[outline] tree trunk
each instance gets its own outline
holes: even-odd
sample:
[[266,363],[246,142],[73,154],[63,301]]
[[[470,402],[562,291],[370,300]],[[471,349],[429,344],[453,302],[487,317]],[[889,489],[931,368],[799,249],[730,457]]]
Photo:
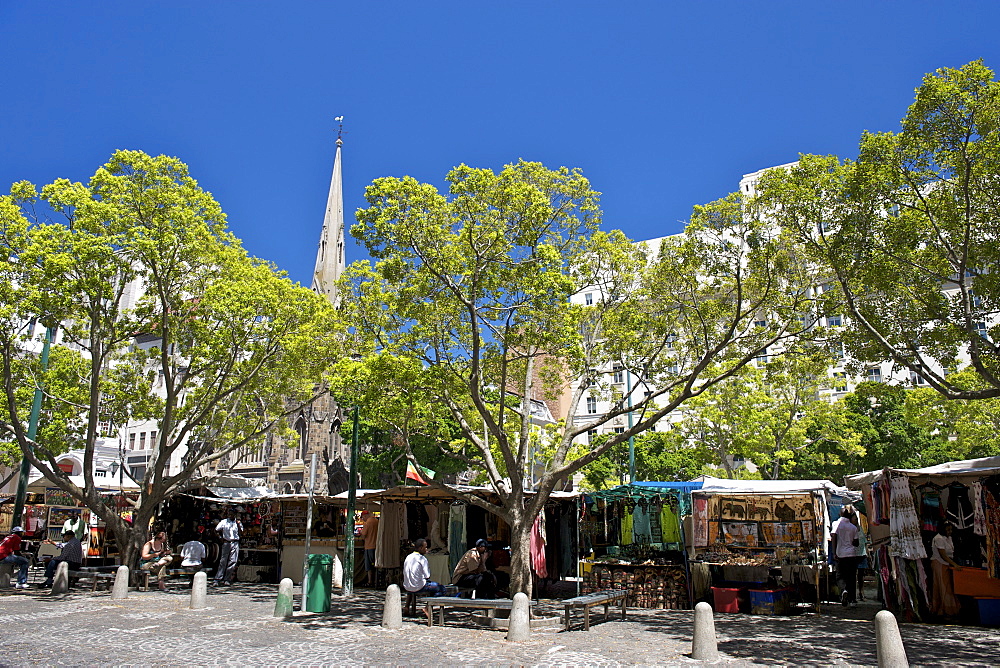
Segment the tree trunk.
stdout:
[[532,596],[532,578],[530,548],[530,540],[531,530],[534,518],[522,513],[512,518],[511,529],[511,579],[509,591],[512,598],[516,592],[524,592],[530,599]]

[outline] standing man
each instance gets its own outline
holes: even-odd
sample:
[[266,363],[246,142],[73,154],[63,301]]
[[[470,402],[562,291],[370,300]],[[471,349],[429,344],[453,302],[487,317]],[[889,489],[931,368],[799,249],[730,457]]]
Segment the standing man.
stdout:
[[367,510],[364,510],[361,516],[364,523],[359,535],[363,538],[364,544],[364,560],[367,573],[367,585],[373,588],[377,586],[376,576],[375,555],[376,552],[379,520],[375,515]]
[[59,557],[50,559],[45,569],[45,581],[38,586],[43,589],[52,587],[54,575],[59,563],[67,562],[70,571],[78,571],[82,564],[83,555],[81,542],[74,531],[70,529],[63,532],[63,542],[57,544],[49,540],[43,542],[55,545],[61,550]]
[[487,558],[487,541],[483,539],[478,539],[474,547],[466,552],[457,564],[452,577],[452,583],[458,587],[474,589],[476,598],[491,598],[495,595],[496,583],[495,576],[487,570],[486,562]]
[[[427,541],[422,538],[414,540],[414,551],[405,558],[403,566],[403,586],[406,591],[419,595],[432,596],[439,596],[444,594],[445,586],[430,580],[431,574],[429,562],[426,556],[428,549]],[[413,606],[405,611],[410,615],[416,615],[416,597],[413,597]]]
[[235,508],[229,510],[227,518],[222,520],[217,524],[216,529],[222,541],[220,548],[219,564],[214,580],[215,585],[232,584],[235,577],[237,563],[239,556],[239,544],[242,528],[238,512]]
[[850,608],[856,607],[857,567],[860,560],[860,532],[857,526],[853,521],[853,508],[849,506],[843,506],[840,512],[840,517],[832,534],[833,544],[833,550],[836,562],[838,583],[842,589],[841,599],[843,604]]
[[9,563],[19,568],[17,580],[15,588],[28,589],[27,579],[29,560],[19,554],[21,548],[22,538],[25,529],[21,526],[14,526],[11,532],[0,544],[0,562],[5,563]]

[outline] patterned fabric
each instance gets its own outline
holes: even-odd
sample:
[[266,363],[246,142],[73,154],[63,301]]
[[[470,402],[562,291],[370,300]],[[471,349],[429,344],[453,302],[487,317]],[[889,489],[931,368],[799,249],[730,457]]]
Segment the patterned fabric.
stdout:
[[891,535],[890,552],[892,556],[901,557],[907,559],[921,559],[927,557],[920,531],[920,522],[915,509],[908,481],[904,476],[891,479],[890,512],[890,531]]
[[984,503],[982,483],[977,481],[972,484],[972,499],[974,511],[974,533],[981,536],[986,536],[986,522],[984,508]]

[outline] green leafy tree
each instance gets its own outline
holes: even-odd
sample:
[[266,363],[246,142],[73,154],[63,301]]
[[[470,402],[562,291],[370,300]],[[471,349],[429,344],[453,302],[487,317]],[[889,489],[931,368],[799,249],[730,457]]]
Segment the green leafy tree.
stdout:
[[[694,447],[677,439],[672,432],[646,431],[634,437],[636,481],[660,482],[667,481],[671,482],[688,481],[708,471],[707,466],[715,459],[705,449]],[[591,489],[605,489],[624,483],[628,472],[629,446],[627,442],[620,442],[607,451],[583,470],[586,486]]]
[[[977,60],[958,69],[944,68],[926,76],[897,133],[867,133],[862,136],[858,161],[841,161],[833,156],[804,156],[789,170],[773,170],[761,180],[761,203],[811,258],[825,266],[851,323],[845,342],[855,359],[869,362],[889,360],[918,374],[934,389],[950,399],[1000,397],[1000,326],[996,317],[1000,307],[1000,228],[997,224],[997,202],[1000,196],[1000,87],[992,71]],[[975,386],[951,380],[952,372],[967,361],[984,383]]]
[[[636,246],[619,232],[600,233],[597,194],[580,172],[521,161],[498,172],[461,166],[448,173],[449,194],[410,178],[379,178],[366,190],[367,208],[360,210],[352,234],[364,244],[375,262],[356,265],[348,272],[350,316],[361,340],[381,352],[412,361],[425,372],[411,382],[449,412],[462,431],[461,449],[453,455],[484,475],[499,494],[498,504],[451,490],[504,519],[512,528],[512,591],[530,592],[529,531],[552,490],[611,448],[652,427],[661,418],[740,369],[765,350],[804,333],[803,315],[817,308],[810,292],[797,286],[813,285],[812,265],[803,261],[736,195],[696,208],[686,231],[653,249]],[[606,381],[604,370],[616,362],[652,389],[633,405]],[[567,393],[568,409],[552,426],[539,425],[532,414],[532,401]],[[584,435],[631,411],[636,419],[632,428],[579,450]],[[540,446],[545,469],[533,494],[525,494],[526,464]],[[610,403],[608,411],[582,420],[579,409],[587,396]],[[599,295],[592,306],[581,304],[585,292]],[[389,385],[384,375],[374,375],[374,387]],[[766,313],[767,327],[754,325]]]
[[857,459],[854,470],[849,473],[877,470],[887,467],[920,467],[934,465],[948,460],[942,449],[942,439],[908,418],[906,413],[907,391],[903,387],[872,382],[863,382],[851,393],[845,397],[844,403],[852,415],[856,431],[860,433],[864,454]]
[[[1000,455],[1000,399],[994,398],[971,400],[948,400],[932,389],[918,387],[907,392],[905,406],[905,412],[907,419],[930,433],[939,435],[942,445],[944,461],[959,460]],[[965,370],[948,379],[951,383],[981,390],[985,382],[972,370]]]
[[[339,344],[333,307],[324,299],[292,283],[268,263],[248,257],[227,227],[219,204],[193,180],[178,159],[120,150],[85,185],[61,179],[44,187],[40,194],[29,183],[15,183],[10,196],[0,197],[0,359],[4,406],[0,419],[0,433],[51,481],[102,517],[115,536],[126,563],[132,564],[160,501],[190,485],[195,474],[204,474],[221,458],[238,449],[260,447],[266,433],[281,426],[284,418],[310,400]],[[144,475],[135,481],[141,486],[132,524],[126,523],[100,493],[93,480],[94,449],[100,438],[99,421],[121,426],[145,420],[156,421],[157,437]],[[50,367],[43,376],[26,337],[26,324],[35,321],[60,327]],[[33,443],[27,436],[27,392],[40,382],[45,392],[45,418]],[[56,455],[70,448],[84,450],[84,487],[78,487],[56,465]]]

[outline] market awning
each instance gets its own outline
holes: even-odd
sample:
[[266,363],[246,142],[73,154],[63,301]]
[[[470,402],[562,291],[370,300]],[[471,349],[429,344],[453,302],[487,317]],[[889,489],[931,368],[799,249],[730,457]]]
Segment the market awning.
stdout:
[[1000,457],[988,457],[975,459],[954,461],[918,469],[910,469],[888,468],[882,470],[866,472],[845,477],[845,484],[852,489],[858,489],[879,479],[886,473],[900,474],[909,477],[934,476],[971,476],[994,475],[1000,474]]
[[714,478],[706,476],[702,487],[700,491],[705,493],[754,494],[799,494],[817,492],[821,491],[840,496],[847,496],[851,495],[848,489],[839,486],[828,480],[735,480]]
[[225,487],[210,487],[206,488],[213,494],[221,499],[234,500],[256,500],[270,498],[276,495],[268,488],[261,486],[241,488]]

